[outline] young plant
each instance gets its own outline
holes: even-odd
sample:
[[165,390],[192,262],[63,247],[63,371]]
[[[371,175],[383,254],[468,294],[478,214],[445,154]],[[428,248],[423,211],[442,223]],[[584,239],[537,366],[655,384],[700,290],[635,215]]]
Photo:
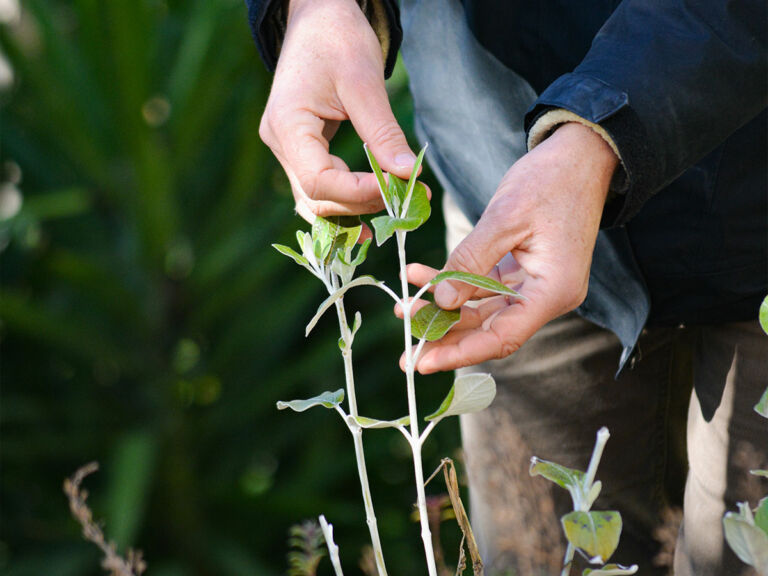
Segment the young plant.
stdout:
[[[366,146],[366,152],[379,186],[387,213],[372,219],[376,242],[379,247],[394,235],[396,242],[401,283],[399,294],[371,276],[354,277],[356,269],[365,259],[370,242],[369,238],[354,251],[363,229],[358,219],[338,217],[326,219],[316,218],[311,233],[299,231],[297,235],[300,253],[286,246],[274,245],[277,250],[291,258],[323,283],[329,294],[307,326],[307,336],[324,313],[333,305],[336,309],[341,336],[339,344],[345,367],[346,389],[324,393],[314,398],[277,403],[279,409],[289,408],[299,412],[318,405],[334,410],[339,414],[353,436],[359,476],[376,565],[380,576],[387,576],[366,470],[362,434],[365,429],[395,428],[403,435],[411,448],[421,531],[429,576],[438,576],[428,517],[421,447],[438,422],[449,416],[480,411],[489,405],[495,396],[495,382],[489,374],[459,375],[439,408],[426,417],[426,427],[420,430],[415,388],[415,367],[426,342],[441,339],[460,319],[460,312],[442,310],[431,302],[415,311],[414,307],[429,288],[447,279],[463,282],[507,296],[522,298],[517,292],[489,278],[456,271],[444,271],[411,296],[407,280],[405,247],[407,234],[418,228],[429,218],[431,210],[426,188],[416,177],[424,156],[425,148],[419,154],[410,179],[406,182],[391,174],[385,177],[373,154]],[[402,309],[406,384],[408,414],[398,419],[386,421],[360,415],[357,404],[352,356],[354,338],[361,325],[360,312],[355,314],[351,327],[344,305],[344,296],[350,288],[371,286],[382,290]],[[342,574],[335,545],[327,538],[331,555],[337,574]],[[333,533],[323,525],[327,537]],[[348,410],[341,408],[346,397]]]
[[594,478],[606,443],[610,436],[608,429],[604,427],[598,431],[596,443],[586,473],[533,457],[531,462],[530,471],[531,476],[540,475],[569,491],[573,502],[573,511],[563,516],[561,521],[568,543],[563,564],[561,576],[566,576],[570,574],[575,551],[579,551],[592,564],[601,566],[594,569],[588,568],[584,570],[583,576],[621,576],[634,574],[639,568],[635,565],[628,567],[615,564],[605,564],[618,547],[622,526],[622,520],[619,511],[592,511],[591,507],[601,492],[602,484]]
[[[756,509],[751,509],[748,502],[738,502],[739,512],[728,512],[724,515],[723,522],[726,540],[731,548],[742,561],[754,567],[758,573],[764,576],[768,576],[768,496],[760,500]],[[768,418],[768,389],[766,389],[753,409],[761,416]],[[759,320],[762,328],[768,335],[768,295],[762,303],[759,313]],[[751,474],[763,477],[768,477],[768,470],[751,470]]]

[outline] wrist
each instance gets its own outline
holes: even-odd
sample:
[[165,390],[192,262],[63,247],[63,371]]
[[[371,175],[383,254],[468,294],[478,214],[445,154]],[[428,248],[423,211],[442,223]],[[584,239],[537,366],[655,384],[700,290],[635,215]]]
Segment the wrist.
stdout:
[[619,158],[616,153],[604,138],[589,127],[577,122],[568,122],[558,126],[549,138],[541,146],[548,144],[557,150],[557,154],[572,162],[574,169],[582,169],[586,175],[594,179],[603,195],[603,201],[607,195],[613,175],[620,162]]

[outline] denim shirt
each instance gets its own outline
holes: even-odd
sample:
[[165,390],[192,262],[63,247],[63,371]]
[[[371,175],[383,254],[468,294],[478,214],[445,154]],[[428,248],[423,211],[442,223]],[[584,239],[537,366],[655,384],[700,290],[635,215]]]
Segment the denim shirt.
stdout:
[[[538,97],[531,86],[482,47],[468,28],[461,4],[455,1],[435,0],[404,0],[400,6],[404,39],[401,51],[410,79],[417,135],[422,142],[429,142],[428,161],[447,194],[451,194],[471,222],[476,223],[509,167],[526,152],[526,135],[523,129],[523,117]],[[626,365],[649,315],[650,298],[633,256],[624,227],[600,230],[593,257],[587,298],[577,312],[588,320],[615,333],[624,347],[618,369]]]

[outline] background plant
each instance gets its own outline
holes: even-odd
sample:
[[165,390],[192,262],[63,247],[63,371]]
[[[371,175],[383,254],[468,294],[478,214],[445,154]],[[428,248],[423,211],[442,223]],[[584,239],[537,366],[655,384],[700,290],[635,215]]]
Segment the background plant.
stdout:
[[[121,550],[132,546],[144,550],[153,576],[284,574],[290,524],[325,511],[343,540],[342,561],[352,568],[368,536],[358,526],[364,507],[347,495],[358,492],[354,460],[335,458],[352,444],[342,427],[326,427],[323,413],[290,420],[273,409],[278,398],[312,396],[327,380],[344,381],[334,325],[318,325],[311,347],[304,346],[303,329],[324,289],[296,273],[291,263],[267,250],[270,241],[290,242],[297,222],[287,181],[256,133],[270,80],[258,60],[241,0],[72,0],[25,0],[18,20],[3,3],[0,46],[5,64],[0,95],[0,420],[0,571],[9,576],[100,574],[98,552],[82,540],[61,493],[61,480],[86,461],[99,460],[104,471],[92,480],[90,504]],[[410,456],[400,439],[377,433],[366,442],[382,537],[387,539],[392,573],[405,576],[423,573],[410,559],[421,555],[417,526],[395,511],[411,506]],[[390,393],[402,347],[391,311],[350,292],[349,304],[393,339],[365,330],[356,338],[356,364],[368,375],[359,402],[375,401],[384,417],[396,417],[407,411],[402,397]],[[411,256],[437,267],[445,260],[440,218],[432,218],[410,244]],[[458,440],[456,423],[445,422],[425,447],[425,465],[430,471]],[[333,146],[357,170],[368,166],[359,141],[343,129]],[[396,114],[411,131],[406,79],[399,67],[390,87]],[[418,390],[420,404],[437,406],[451,381],[446,374]],[[384,281],[398,282],[389,254],[370,254],[370,265]]]

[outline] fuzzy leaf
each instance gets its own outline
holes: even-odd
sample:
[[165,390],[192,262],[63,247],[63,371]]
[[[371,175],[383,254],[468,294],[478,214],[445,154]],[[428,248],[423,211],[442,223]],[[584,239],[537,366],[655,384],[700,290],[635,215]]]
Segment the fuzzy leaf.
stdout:
[[628,576],[636,573],[638,569],[638,565],[633,565],[629,567],[617,564],[608,564],[598,569],[594,569],[588,568],[583,571],[582,576]]
[[477,373],[458,376],[448,394],[438,409],[432,414],[424,418],[428,421],[439,420],[448,416],[477,412],[481,411],[491,404],[496,394],[496,383],[490,374]]
[[393,209],[393,200],[386,180],[384,177],[382,170],[370,149],[368,148],[367,144],[364,144],[364,149],[369,161],[372,170],[376,177],[378,184],[386,205],[389,209]]
[[463,282],[473,286],[504,295],[508,295],[520,299],[526,299],[523,295],[499,282],[485,276],[459,271],[445,271],[440,273],[434,278],[430,282],[433,286],[445,280],[453,280]]
[[759,311],[759,321],[761,326],[764,331],[768,334],[768,297],[767,295],[761,304]]
[[406,214],[407,219],[414,218],[420,220],[420,224],[422,224],[428,220],[431,214],[431,207],[427,192],[426,186],[422,183],[417,181],[411,194]]
[[438,340],[444,336],[449,330],[453,326],[460,320],[460,310],[444,310],[440,308],[435,304],[430,302],[426,305],[417,311],[411,321],[412,332],[415,337],[421,339],[423,338],[430,342]]
[[362,319],[361,314],[358,310],[355,314],[353,325],[351,329],[353,337],[355,335],[361,326]]
[[754,410],[759,414],[764,417],[768,418],[768,389],[766,389],[762,395],[758,403],[754,406]]
[[573,488],[580,489],[584,481],[585,473],[579,470],[569,468],[556,463],[539,459],[533,456],[529,470],[529,475],[534,476],[539,475],[570,491]]
[[296,263],[305,267],[309,267],[309,262],[306,258],[287,246],[279,244],[272,244],[273,248],[274,248],[279,252],[293,259]]
[[356,418],[352,416],[348,416],[348,418],[357,423],[361,427],[365,429],[397,428],[397,427],[410,425],[410,416],[405,416],[396,420],[386,421],[359,416]]
[[406,195],[403,208],[403,212],[407,213],[409,207],[411,202],[411,198],[417,182],[417,177],[424,158],[425,153],[428,146],[426,144],[420,151],[416,159],[411,174],[406,187]]
[[768,535],[755,525],[754,519],[747,506],[743,506],[739,513],[730,512],[726,513],[723,519],[726,540],[736,555],[744,562],[753,566],[760,574],[768,574]]
[[754,519],[755,525],[768,535],[768,497],[765,497],[759,502],[754,514]]
[[337,252],[346,255],[356,244],[362,230],[362,225],[358,216],[334,216],[327,218],[317,217],[312,226],[312,236],[316,257],[326,262],[333,258]]
[[341,404],[344,400],[345,394],[343,388],[333,392],[327,391],[318,396],[308,399],[303,400],[281,401],[276,402],[278,410],[291,409],[297,412],[302,412],[310,408],[317,406],[322,406],[328,409],[332,409]]
[[421,225],[422,221],[417,218],[394,218],[387,216],[379,216],[372,219],[371,223],[374,227],[377,245],[380,246],[398,230],[411,231],[416,229]]
[[757,476],[764,477],[768,478],[768,470],[765,470],[758,469],[754,470],[750,470],[750,474]]
[[564,515],[561,520],[568,541],[576,547],[584,551],[591,557],[599,557],[603,563],[612,555],[618,545],[622,527],[621,515],[615,511],[593,511],[587,512],[577,511]]
[[405,199],[406,191],[406,183],[401,179],[393,174],[389,173],[388,176],[388,182],[389,194],[393,202],[393,212],[396,214],[400,214]]
[[368,238],[361,244],[354,259],[350,264],[356,267],[363,263],[366,259],[368,250],[372,241],[372,238]]
[[328,308],[331,306],[349,290],[354,287],[368,285],[376,285],[380,283],[377,280],[371,276],[362,276],[353,280],[339,289],[327,298],[323,302],[319,307],[315,315],[305,329],[305,336],[308,336],[311,331]]

